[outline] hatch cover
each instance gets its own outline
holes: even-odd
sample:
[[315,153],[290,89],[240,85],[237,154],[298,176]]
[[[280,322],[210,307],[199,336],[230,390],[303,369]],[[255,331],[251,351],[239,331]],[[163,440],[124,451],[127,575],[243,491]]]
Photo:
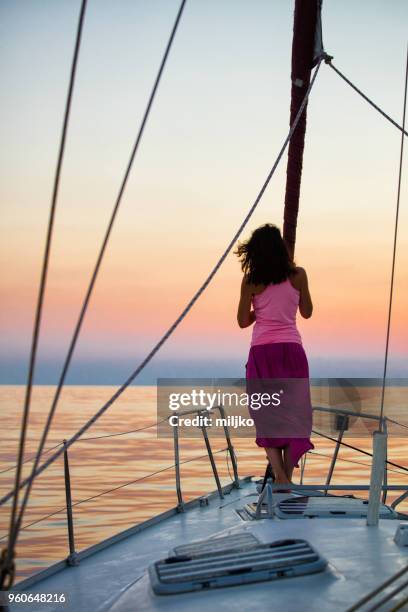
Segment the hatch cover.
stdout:
[[186,555],[178,554],[156,562],[149,567],[149,572],[152,588],[156,594],[166,595],[207,589],[246,584],[256,582],[304,575],[321,571],[326,567],[327,563],[310,545],[307,541],[299,539],[287,539],[265,544],[257,543],[247,547],[243,550],[231,549],[226,541],[224,548],[219,548],[210,552]]

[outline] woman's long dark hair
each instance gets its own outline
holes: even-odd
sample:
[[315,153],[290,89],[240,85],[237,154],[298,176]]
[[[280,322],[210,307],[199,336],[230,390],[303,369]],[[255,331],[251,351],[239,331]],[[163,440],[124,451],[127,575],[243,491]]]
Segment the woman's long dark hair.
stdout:
[[239,257],[242,269],[247,278],[248,283],[255,284],[277,284],[287,280],[290,275],[295,269],[295,264],[290,258],[288,251],[281,235],[280,231],[275,225],[269,224],[265,224],[256,229],[248,240],[238,244],[235,254]]

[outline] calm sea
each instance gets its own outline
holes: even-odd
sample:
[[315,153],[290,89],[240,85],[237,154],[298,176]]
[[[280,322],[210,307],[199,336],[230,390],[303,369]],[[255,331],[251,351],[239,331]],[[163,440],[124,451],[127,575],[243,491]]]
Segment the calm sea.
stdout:
[[[80,550],[176,505],[172,439],[157,439],[156,427],[144,431],[94,439],[80,439],[69,451],[73,504],[94,496],[99,496],[74,506],[76,549]],[[63,470],[63,462],[61,457],[36,480],[25,515],[17,549],[17,581],[67,556],[68,551]],[[84,438],[103,436],[143,428],[156,422],[156,387],[140,387],[129,388],[93,427],[85,434]],[[64,389],[46,445],[46,449],[71,436],[115,391],[115,387],[99,386],[69,386]],[[7,493],[12,486],[17,452],[24,394],[22,386],[0,386],[0,393],[0,495]],[[181,468],[183,494],[186,500],[214,490],[215,485],[202,439],[181,439],[180,460],[186,462]],[[369,483],[370,458],[342,446],[332,483]],[[26,458],[31,457],[38,443],[54,391],[52,386],[39,386],[34,389],[26,447]],[[256,446],[251,438],[234,437],[232,432],[240,476],[262,474],[265,467],[263,451]],[[308,455],[304,483],[324,482],[333,449],[333,442],[314,437],[315,451]],[[400,436],[408,433],[408,429],[395,427],[391,432],[389,447],[389,460],[408,466],[408,438]],[[213,439],[213,444],[222,484],[230,483],[224,440],[218,437]],[[396,388],[392,393],[393,418],[403,415],[406,404],[406,388]],[[0,547],[5,544],[9,517],[10,503],[0,508]],[[390,468],[389,483],[402,484],[407,482],[405,474],[396,468]],[[367,435],[363,438],[350,438],[346,442],[371,451],[371,441]],[[138,481],[103,495],[98,495],[132,481]],[[28,475],[30,463],[24,465],[24,476]]]

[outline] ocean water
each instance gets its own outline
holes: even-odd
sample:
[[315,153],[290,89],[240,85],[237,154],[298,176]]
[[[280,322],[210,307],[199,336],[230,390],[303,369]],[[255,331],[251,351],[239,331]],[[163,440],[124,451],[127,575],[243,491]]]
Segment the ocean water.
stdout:
[[[173,444],[171,439],[158,438],[156,427],[113,436],[152,425],[156,422],[156,388],[152,386],[135,386],[127,389],[101,418],[69,451],[76,551],[80,550],[176,505]],[[17,581],[67,556],[68,546],[63,469],[63,460],[61,456],[36,480],[24,518],[17,548]],[[46,445],[47,449],[70,437],[112,395],[116,388],[105,386],[68,386],[63,391]],[[0,496],[6,494],[13,486],[24,395],[24,386],[0,386]],[[181,475],[183,494],[186,501],[214,490],[215,484],[202,438],[180,439]],[[36,386],[33,393],[25,457],[30,458],[36,450],[53,395],[54,386]],[[333,479],[332,484],[369,483],[370,458],[342,446]],[[264,452],[249,438],[238,437],[231,431],[240,476],[263,474],[265,466]],[[304,483],[324,482],[333,450],[333,442],[314,436],[315,449],[307,458]],[[408,429],[396,426],[390,429],[389,460],[408,467]],[[212,442],[222,485],[231,481],[223,438],[214,437]],[[399,387],[391,391],[392,418],[403,421],[407,395],[406,388]],[[371,422],[366,432],[360,431],[346,442],[371,451],[370,428],[375,427]],[[0,508],[0,547],[5,546],[11,503]],[[391,466],[389,473],[389,482],[395,484],[407,483],[406,473]],[[28,476],[31,463],[24,464],[24,476]],[[408,510],[408,505],[400,505],[400,510]],[[321,400],[321,389],[315,391]]]

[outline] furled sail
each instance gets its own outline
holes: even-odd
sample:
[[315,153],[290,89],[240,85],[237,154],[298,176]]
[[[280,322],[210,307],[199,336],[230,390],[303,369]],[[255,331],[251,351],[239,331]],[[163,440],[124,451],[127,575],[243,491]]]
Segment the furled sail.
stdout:
[[[290,117],[291,126],[298,112],[310,82],[311,70],[317,62],[323,51],[321,27],[321,0],[296,0],[295,5],[293,33],[291,79],[292,79]],[[289,144],[284,214],[283,237],[290,253],[294,255],[298,211],[303,160],[303,155],[306,127],[307,105]]]

